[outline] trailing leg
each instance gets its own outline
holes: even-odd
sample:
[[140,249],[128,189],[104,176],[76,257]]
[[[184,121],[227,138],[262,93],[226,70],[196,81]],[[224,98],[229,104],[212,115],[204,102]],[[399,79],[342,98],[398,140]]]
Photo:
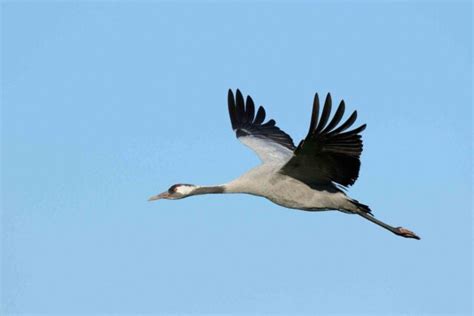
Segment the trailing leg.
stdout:
[[420,237],[418,236],[413,232],[405,228],[401,227],[394,227],[387,224],[377,219],[372,215],[369,213],[362,211],[359,210],[355,213],[362,217],[386,229],[397,235],[407,238],[411,238],[415,239],[420,240]]

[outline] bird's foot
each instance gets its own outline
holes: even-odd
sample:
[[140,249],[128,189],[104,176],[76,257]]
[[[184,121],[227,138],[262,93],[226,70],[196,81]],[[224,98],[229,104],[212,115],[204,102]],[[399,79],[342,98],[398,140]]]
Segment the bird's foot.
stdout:
[[396,234],[403,237],[407,238],[411,238],[419,240],[422,239],[413,232],[405,228],[401,227],[397,227],[396,230],[397,231]]

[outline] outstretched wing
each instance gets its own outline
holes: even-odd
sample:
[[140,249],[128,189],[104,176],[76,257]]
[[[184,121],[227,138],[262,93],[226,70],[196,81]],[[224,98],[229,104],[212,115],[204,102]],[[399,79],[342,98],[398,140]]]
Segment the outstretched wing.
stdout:
[[319,116],[319,98],[317,93],[314,99],[312,116],[309,131],[305,139],[301,141],[297,148],[294,152],[294,156],[283,166],[280,172],[304,182],[310,185],[314,185],[334,182],[344,186],[349,186],[355,183],[359,173],[360,165],[360,157],[363,146],[360,133],[366,128],[365,124],[352,130],[347,131],[353,124],[356,120],[358,112],[354,111],[348,119],[342,124],[338,125],[344,115],[345,107],[344,101],[341,101],[331,121],[329,122],[331,112],[332,102],[330,94],[327,95],[320,119]]
[[256,113],[254,102],[250,96],[247,96],[245,103],[241,92],[237,89],[235,99],[233,93],[229,88],[228,95],[228,108],[232,127],[235,132],[238,139],[245,145],[251,148],[259,157],[264,162],[285,162],[292,157],[295,147],[291,137],[276,126],[276,122],[272,119],[264,123],[266,113],[264,109],[261,105]]

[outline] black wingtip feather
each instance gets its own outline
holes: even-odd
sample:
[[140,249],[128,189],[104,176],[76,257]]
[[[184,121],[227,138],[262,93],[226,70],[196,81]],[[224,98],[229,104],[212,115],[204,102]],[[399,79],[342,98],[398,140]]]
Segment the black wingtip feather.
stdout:
[[352,126],[355,121],[356,121],[357,117],[357,111],[354,111],[348,119],[336,129],[328,133],[328,135],[334,135],[342,132]]
[[312,115],[311,118],[310,125],[308,133],[308,136],[314,133],[315,130],[317,126],[319,114],[319,98],[318,93],[315,93],[315,95],[313,101]]
[[[349,186],[353,184],[358,177],[360,166],[360,157],[363,148],[362,139],[360,134],[367,126],[364,124],[354,129],[344,132],[352,126],[357,118],[357,111],[354,111],[345,122],[338,126],[344,116],[345,108],[345,104],[342,100],[331,120],[331,110],[332,102],[330,93],[327,96],[321,114],[319,114],[319,100],[317,93],[313,102],[313,108],[310,126],[310,130],[307,136],[299,145],[293,156],[281,170],[282,173],[297,179],[310,185],[316,185],[324,183],[335,183],[342,186]],[[319,115],[322,117],[318,120]]]
[[321,132],[324,128],[329,119],[332,107],[332,99],[330,93],[328,93],[326,97],[325,102],[321,116],[321,118],[316,129],[315,133],[317,133]]
[[229,89],[228,92],[228,109],[231,122],[232,128],[233,129],[235,130],[237,122],[236,119],[236,111],[235,104],[234,95],[231,89]]
[[239,89],[237,89],[236,94],[236,105],[237,121],[240,122],[245,122],[245,113],[244,100],[242,94]]
[[247,96],[246,101],[246,108],[247,118],[247,122],[251,122],[250,123],[254,121],[255,109],[254,103],[251,97],[249,96]]
[[264,120],[266,115],[265,110],[261,105],[258,109],[256,117],[254,121],[254,124],[260,125],[259,124],[263,123]]
[[228,106],[232,127],[236,132],[237,137],[249,136],[249,135],[257,137],[264,138],[279,144],[291,150],[296,149],[290,136],[281,130],[276,126],[276,122],[272,119],[265,123],[264,122],[266,114],[265,109],[261,106],[259,107],[255,117],[255,105],[253,99],[249,96],[246,97],[246,101],[244,103],[244,97],[239,89],[236,90],[235,96],[229,88],[228,95]]
[[325,129],[321,131],[322,134],[330,132],[341,120],[344,114],[345,110],[345,103],[342,99],[331,121],[326,127]]

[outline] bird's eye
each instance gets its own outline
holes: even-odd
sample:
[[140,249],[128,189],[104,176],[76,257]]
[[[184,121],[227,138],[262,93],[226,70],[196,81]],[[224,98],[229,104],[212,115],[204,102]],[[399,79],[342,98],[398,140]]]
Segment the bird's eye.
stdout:
[[168,193],[173,194],[171,193],[175,193],[177,192],[177,188],[178,186],[176,185],[174,185],[170,187],[168,191]]

